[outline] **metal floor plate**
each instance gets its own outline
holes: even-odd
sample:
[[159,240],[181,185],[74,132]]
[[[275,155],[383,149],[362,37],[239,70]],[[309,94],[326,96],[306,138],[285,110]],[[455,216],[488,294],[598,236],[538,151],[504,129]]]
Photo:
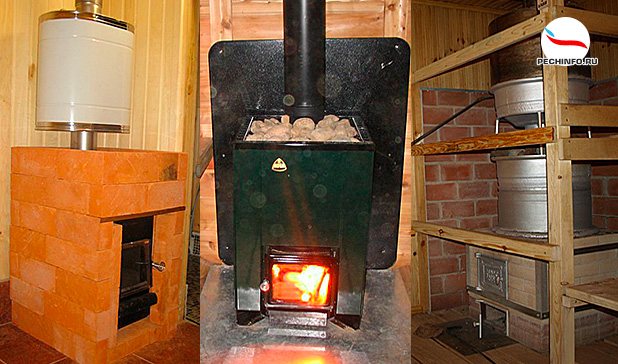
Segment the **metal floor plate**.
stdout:
[[314,362],[326,364],[411,363],[411,324],[410,303],[401,277],[398,272],[387,270],[367,270],[367,283],[363,317],[360,330],[344,329],[329,322],[326,328],[327,339],[283,336],[268,334],[269,320],[265,319],[249,327],[242,327],[235,324],[234,295],[234,276],[233,267],[225,266],[214,266],[210,269],[201,294],[201,363],[217,364],[288,363]]

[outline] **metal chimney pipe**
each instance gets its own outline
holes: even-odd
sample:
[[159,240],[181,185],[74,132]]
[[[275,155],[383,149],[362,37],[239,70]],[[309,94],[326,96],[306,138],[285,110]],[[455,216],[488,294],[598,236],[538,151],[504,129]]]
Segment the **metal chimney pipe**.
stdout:
[[102,6],[103,0],[76,0],[75,3],[75,7],[78,12],[82,13],[86,13],[101,14],[103,5]]
[[286,113],[294,120],[301,117],[309,117],[317,122],[324,117],[325,71],[325,0],[284,0],[283,12],[284,18],[284,72],[285,92],[284,103]]
[[[97,136],[95,131],[72,131],[71,136],[70,149],[89,150],[95,150],[97,146]],[[103,0],[75,0],[75,6],[77,12],[84,13],[101,14],[103,4]]]

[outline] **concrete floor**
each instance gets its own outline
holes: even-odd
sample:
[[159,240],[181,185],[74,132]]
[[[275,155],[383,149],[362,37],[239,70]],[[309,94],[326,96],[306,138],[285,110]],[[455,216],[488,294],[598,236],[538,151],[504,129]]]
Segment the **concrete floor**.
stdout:
[[403,281],[399,273],[390,270],[368,271],[363,318],[360,330],[344,329],[329,322],[326,329],[327,339],[278,336],[268,334],[269,321],[265,319],[249,327],[241,327],[235,324],[234,277],[233,267],[219,266],[211,266],[201,294],[201,362],[210,364],[253,363],[332,363],[351,364],[407,363],[411,363],[411,324],[410,305]]

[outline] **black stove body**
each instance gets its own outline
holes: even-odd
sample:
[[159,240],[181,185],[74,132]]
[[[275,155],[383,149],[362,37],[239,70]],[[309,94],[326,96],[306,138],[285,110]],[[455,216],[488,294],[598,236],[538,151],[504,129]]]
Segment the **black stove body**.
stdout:
[[[219,256],[227,264],[236,264],[236,307],[238,324],[251,324],[272,310],[290,311],[285,290],[274,291],[271,285],[281,269],[297,278],[310,274],[317,260],[324,269],[319,282],[334,278],[334,283],[326,285],[331,292],[320,301],[305,297],[313,303],[306,311],[328,311],[331,318],[338,312],[354,312],[349,316],[342,314],[339,321],[354,328],[359,328],[362,311],[365,269],[386,269],[396,260],[404,156],[410,61],[410,48],[404,40],[391,38],[324,39],[324,1],[311,0],[285,1],[284,5],[286,40],[244,41],[227,41],[214,44],[209,54],[215,169]],[[344,182],[353,191],[363,191],[363,195],[355,195],[369,215],[358,235],[363,238],[347,246],[345,229],[324,237],[325,244],[316,243],[317,239],[306,239],[302,233],[291,239],[272,239],[267,222],[271,216],[294,216],[289,206],[313,209],[305,203],[315,197],[313,189],[295,189],[291,172],[289,182],[282,179],[281,188],[298,192],[286,195],[285,204],[268,204],[278,198],[276,190],[269,183],[268,170],[276,171],[279,154],[311,169],[316,165],[331,166],[328,160],[363,160],[362,164],[344,163],[329,170],[351,177]],[[247,142],[238,137],[246,131],[248,119],[289,114],[293,120],[299,117],[318,119],[327,114],[348,116],[362,124],[362,128],[370,138],[368,143],[331,143]],[[258,191],[268,209],[254,209],[251,214],[234,210],[240,206],[252,206],[251,193],[237,193],[242,186],[241,174],[263,188]],[[287,218],[281,223],[282,231],[295,231],[314,224],[304,214],[297,227],[293,218]],[[355,211],[348,197],[341,197],[342,203],[327,207],[342,209],[332,214],[347,222],[346,211]],[[255,176],[245,173],[252,164],[245,158],[247,154],[267,167]],[[347,252],[355,250],[354,272],[348,271]],[[254,235],[241,230],[246,219],[253,219]],[[364,278],[351,285],[341,277],[358,277],[359,273]],[[297,19],[316,20],[314,24],[307,24]],[[339,297],[349,297],[338,304],[350,307],[337,307]],[[307,171],[300,171],[298,176],[313,176]],[[239,159],[247,166],[239,170]],[[362,172],[350,170],[361,165]],[[324,176],[317,171],[318,178],[329,178]],[[302,272],[297,264],[305,265]],[[337,222],[322,225],[336,226]]]

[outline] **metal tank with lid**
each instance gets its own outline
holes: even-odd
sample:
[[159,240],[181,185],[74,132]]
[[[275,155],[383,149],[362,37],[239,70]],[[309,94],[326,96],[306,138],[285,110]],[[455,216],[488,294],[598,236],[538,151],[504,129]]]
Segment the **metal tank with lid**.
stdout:
[[46,13],[40,17],[37,90],[36,130],[71,131],[71,147],[77,149],[96,149],[96,132],[129,133],[133,70],[133,56],[134,40],[133,27],[129,24],[100,14],[102,0],[76,0],[76,11],[63,10]]

